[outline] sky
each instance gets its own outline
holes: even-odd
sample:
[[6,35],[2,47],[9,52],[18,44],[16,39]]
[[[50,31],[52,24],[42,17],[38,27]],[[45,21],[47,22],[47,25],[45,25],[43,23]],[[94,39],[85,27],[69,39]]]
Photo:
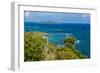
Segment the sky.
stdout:
[[44,22],[48,22],[61,23],[73,23],[86,24],[90,24],[90,14],[86,13],[63,13],[57,12],[59,13],[55,12],[42,12],[28,11],[24,11],[24,22],[39,22],[43,23]]

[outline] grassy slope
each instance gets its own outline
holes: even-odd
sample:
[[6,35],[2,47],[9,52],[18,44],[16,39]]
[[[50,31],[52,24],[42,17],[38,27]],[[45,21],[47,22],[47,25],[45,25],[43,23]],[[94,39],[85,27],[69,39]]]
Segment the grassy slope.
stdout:
[[25,59],[23,60],[28,61],[34,61],[49,60],[58,60],[73,59],[81,59],[88,58],[86,56],[82,54],[79,50],[66,47],[60,47],[60,48],[56,45],[52,43],[49,42],[48,49],[48,51],[46,51],[46,43],[47,43],[46,39],[43,38],[45,33],[39,32],[25,32],[24,37],[25,37],[24,42],[24,55]]

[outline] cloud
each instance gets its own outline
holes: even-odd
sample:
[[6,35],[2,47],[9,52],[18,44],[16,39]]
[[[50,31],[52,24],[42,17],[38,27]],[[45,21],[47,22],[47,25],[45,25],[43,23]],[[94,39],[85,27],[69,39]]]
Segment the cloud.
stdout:
[[29,17],[31,14],[31,12],[25,12],[25,17]]
[[90,15],[86,13],[64,13],[50,12],[36,12],[32,11],[34,12],[30,11],[25,11],[25,21],[28,22],[40,22],[44,23],[42,22],[49,23],[90,23]]
[[88,15],[87,14],[83,14],[83,18],[86,18]]

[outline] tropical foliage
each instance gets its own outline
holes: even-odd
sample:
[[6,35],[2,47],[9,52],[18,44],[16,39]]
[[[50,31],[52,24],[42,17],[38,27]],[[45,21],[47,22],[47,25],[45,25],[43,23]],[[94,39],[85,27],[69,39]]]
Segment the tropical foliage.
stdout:
[[35,61],[50,60],[59,60],[74,59],[82,59],[87,58],[86,56],[82,54],[79,50],[76,49],[75,44],[76,40],[77,40],[74,36],[70,36],[64,39],[64,46],[62,46],[60,47],[50,42],[49,41],[47,46],[47,39],[45,38],[43,38],[45,34],[46,33],[40,32],[25,32],[24,35],[24,61]]

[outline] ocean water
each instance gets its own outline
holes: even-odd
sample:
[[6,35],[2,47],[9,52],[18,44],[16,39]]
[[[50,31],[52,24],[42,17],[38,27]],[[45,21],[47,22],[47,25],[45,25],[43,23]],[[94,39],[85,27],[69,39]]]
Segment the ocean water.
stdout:
[[51,42],[55,44],[60,45],[60,46],[64,44],[63,40],[64,40],[65,37],[71,36],[71,35],[76,37],[77,38],[76,47],[77,49],[81,51],[84,55],[88,56],[89,59],[90,57],[90,24],[73,24],[69,23],[57,24],[48,24],[44,23],[46,24],[40,23],[26,22],[24,24],[24,31],[26,32],[30,32],[35,31],[44,32],[48,33],[49,37],[48,35],[49,42]]

